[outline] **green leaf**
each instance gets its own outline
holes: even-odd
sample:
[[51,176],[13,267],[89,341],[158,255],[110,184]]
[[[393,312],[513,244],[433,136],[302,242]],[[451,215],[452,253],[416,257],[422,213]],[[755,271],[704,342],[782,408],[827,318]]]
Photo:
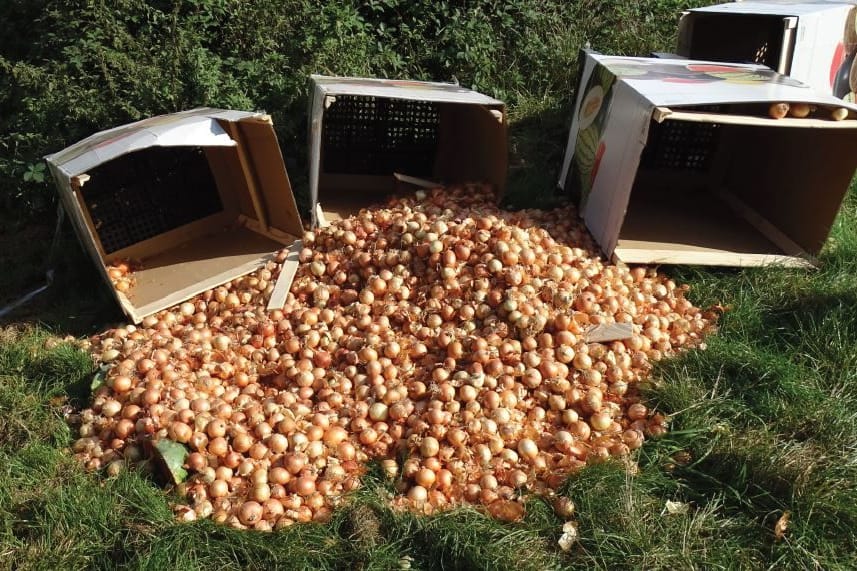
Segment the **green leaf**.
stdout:
[[95,374],[90,385],[90,388],[93,392],[105,384],[106,380],[107,371],[110,369],[110,365],[103,364]]
[[27,182],[31,181],[33,176],[33,172],[31,171],[26,171],[23,176],[23,180]]
[[173,484],[178,484],[184,481],[188,475],[183,466],[188,455],[188,449],[183,445],[174,441],[166,439],[162,439],[155,444],[154,449],[154,453],[159,465],[166,470]]

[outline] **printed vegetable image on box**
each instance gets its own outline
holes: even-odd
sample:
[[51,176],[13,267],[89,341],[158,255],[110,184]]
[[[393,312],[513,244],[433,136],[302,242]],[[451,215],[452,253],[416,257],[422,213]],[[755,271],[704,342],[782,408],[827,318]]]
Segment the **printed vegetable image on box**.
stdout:
[[581,216],[605,253],[625,263],[667,263],[752,266],[769,264],[812,265],[825,240],[857,166],[857,107],[760,65],[672,59],[632,58],[601,55],[585,51],[559,187],[578,201]]
[[578,110],[580,121],[576,145],[577,150],[572,167],[572,177],[573,193],[580,198],[580,203],[585,204],[593,179],[597,173],[600,161],[605,149],[602,139],[603,127],[610,110],[612,91],[615,75],[604,66],[600,64],[591,74]]

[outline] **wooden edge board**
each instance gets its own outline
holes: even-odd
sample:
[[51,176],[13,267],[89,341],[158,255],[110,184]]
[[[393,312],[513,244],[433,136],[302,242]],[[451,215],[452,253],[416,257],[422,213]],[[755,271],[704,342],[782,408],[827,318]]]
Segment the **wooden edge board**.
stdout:
[[247,183],[247,186],[256,215],[262,228],[267,231],[269,226],[261,195],[259,191],[255,173],[252,169],[243,144],[240,130],[237,124],[233,122],[226,122],[229,134],[236,143],[236,148],[241,169]]
[[[116,295],[119,301],[121,307],[126,315],[136,324],[141,322],[144,316],[139,315],[133,304],[125,293],[116,290]],[[115,287],[111,283],[111,288]]]
[[809,254],[771,223],[733,194],[723,189],[718,189],[715,194],[722,200],[737,214],[743,218],[780,249],[789,256],[803,258],[807,260],[811,265],[817,265],[817,261]]
[[631,338],[634,333],[634,329],[633,324],[623,323],[605,323],[592,326],[585,331],[583,339],[587,342],[602,342],[619,341]]
[[91,178],[89,174],[85,173],[71,177],[70,181],[73,188],[78,189],[82,187]]
[[286,246],[291,245],[298,237],[273,227],[268,227],[266,231],[257,220],[250,218],[242,214],[237,218],[245,227],[257,233],[265,236]]
[[[82,220],[89,231],[90,235],[98,253],[101,258],[98,262],[102,264],[106,257],[105,251],[101,242],[100,237],[93,221],[88,207],[83,198],[79,185],[72,185],[73,195],[78,205],[77,211],[81,214]],[[85,175],[88,181],[89,175]]]
[[678,111],[665,107],[655,107],[652,117],[655,121],[660,123],[667,119],[677,121],[739,125],[775,127],[789,127],[839,129],[857,129],[857,120],[849,119],[838,121],[830,119],[785,117],[781,119],[747,115],[736,115],[689,111]]
[[136,324],[145,317],[171,307],[187,300],[200,293],[252,272],[274,258],[274,253],[269,253],[261,256],[253,260],[228,269],[190,286],[178,290],[163,298],[140,307],[135,308],[133,318]]
[[771,254],[756,254],[720,251],[690,251],[665,248],[663,244],[654,244],[650,247],[632,246],[623,245],[621,239],[613,253],[616,259],[627,264],[642,264],[703,265],[745,267],[776,266],[799,268],[809,268],[814,267],[810,262],[803,258]]
[[303,247],[302,240],[296,240],[289,249],[288,255],[283,263],[279,276],[275,284],[267,305],[267,310],[270,311],[283,308],[288,294],[299,266],[299,253]]
[[316,207],[317,226],[320,228],[326,228],[331,224],[327,220],[324,214],[321,204],[317,202]]
[[394,172],[393,175],[397,181],[402,182],[423,188],[438,188],[442,186],[440,183],[412,176]]
[[175,246],[203,236],[219,232],[235,224],[235,215],[229,212],[222,211],[205,217],[161,233],[111,253],[105,256],[105,261],[110,261],[118,259],[134,259],[141,260]]

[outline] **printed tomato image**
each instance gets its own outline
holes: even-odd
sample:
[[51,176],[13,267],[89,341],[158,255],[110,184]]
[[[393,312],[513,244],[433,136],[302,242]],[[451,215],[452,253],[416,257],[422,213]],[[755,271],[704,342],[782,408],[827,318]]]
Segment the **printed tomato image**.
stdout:
[[713,80],[710,78],[702,78],[680,77],[669,77],[663,79],[664,82],[669,83],[693,84],[708,83]]
[[846,56],[845,48],[843,43],[839,42],[836,47],[831,62],[829,74],[829,79],[831,88],[833,87],[836,80],[837,72],[839,71]]
[[730,65],[708,64],[690,64],[686,66],[689,70],[702,73],[746,73],[746,69],[739,67]]

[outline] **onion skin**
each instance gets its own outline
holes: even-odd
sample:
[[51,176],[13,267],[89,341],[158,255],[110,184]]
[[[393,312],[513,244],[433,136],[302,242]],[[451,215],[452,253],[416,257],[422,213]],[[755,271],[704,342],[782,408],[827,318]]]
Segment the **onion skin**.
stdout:
[[771,104],[768,110],[769,116],[774,119],[780,119],[784,118],[788,114],[790,107],[789,103],[780,102],[782,103],[775,103]]
[[[667,432],[668,419],[642,402],[637,384],[648,376],[652,362],[690,347],[701,347],[717,315],[694,307],[685,297],[686,288],[651,269],[616,267],[605,262],[570,206],[551,211],[504,212],[496,208],[490,185],[466,184],[428,191],[421,197],[396,196],[386,206],[366,210],[305,235],[293,284],[281,309],[265,310],[287,253],[284,249],[259,270],[207,291],[175,307],[144,318],[140,325],[107,330],[89,340],[93,359],[107,365],[106,384],[94,391],[92,407],[80,412],[79,434],[71,449],[88,469],[106,468],[107,475],[141,463],[152,440],[167,438],[186,445],[188,474],[175,513],[182,522],[205,517],[240,528],[266,531],[308,521],[328,521],[340,498],[359,487],[368,461],[377,462],[398,491],[392,505],[428,514],[466,502],[480,504],[496,518],[515,522],[523,516],[522,492],[552,495],[571,473],[616,456],[633,469],[633,451]],[[632,324],[631,338],[601,343],[587,341],[591,326],[616,322]],[[115,265],[111,271],[120,287],[133,287],[133,264]],[[574,513],[569,500],[555,499],[554,510],[565,519]],[[805,110],[795,103],[788,111],[794,116]]]

